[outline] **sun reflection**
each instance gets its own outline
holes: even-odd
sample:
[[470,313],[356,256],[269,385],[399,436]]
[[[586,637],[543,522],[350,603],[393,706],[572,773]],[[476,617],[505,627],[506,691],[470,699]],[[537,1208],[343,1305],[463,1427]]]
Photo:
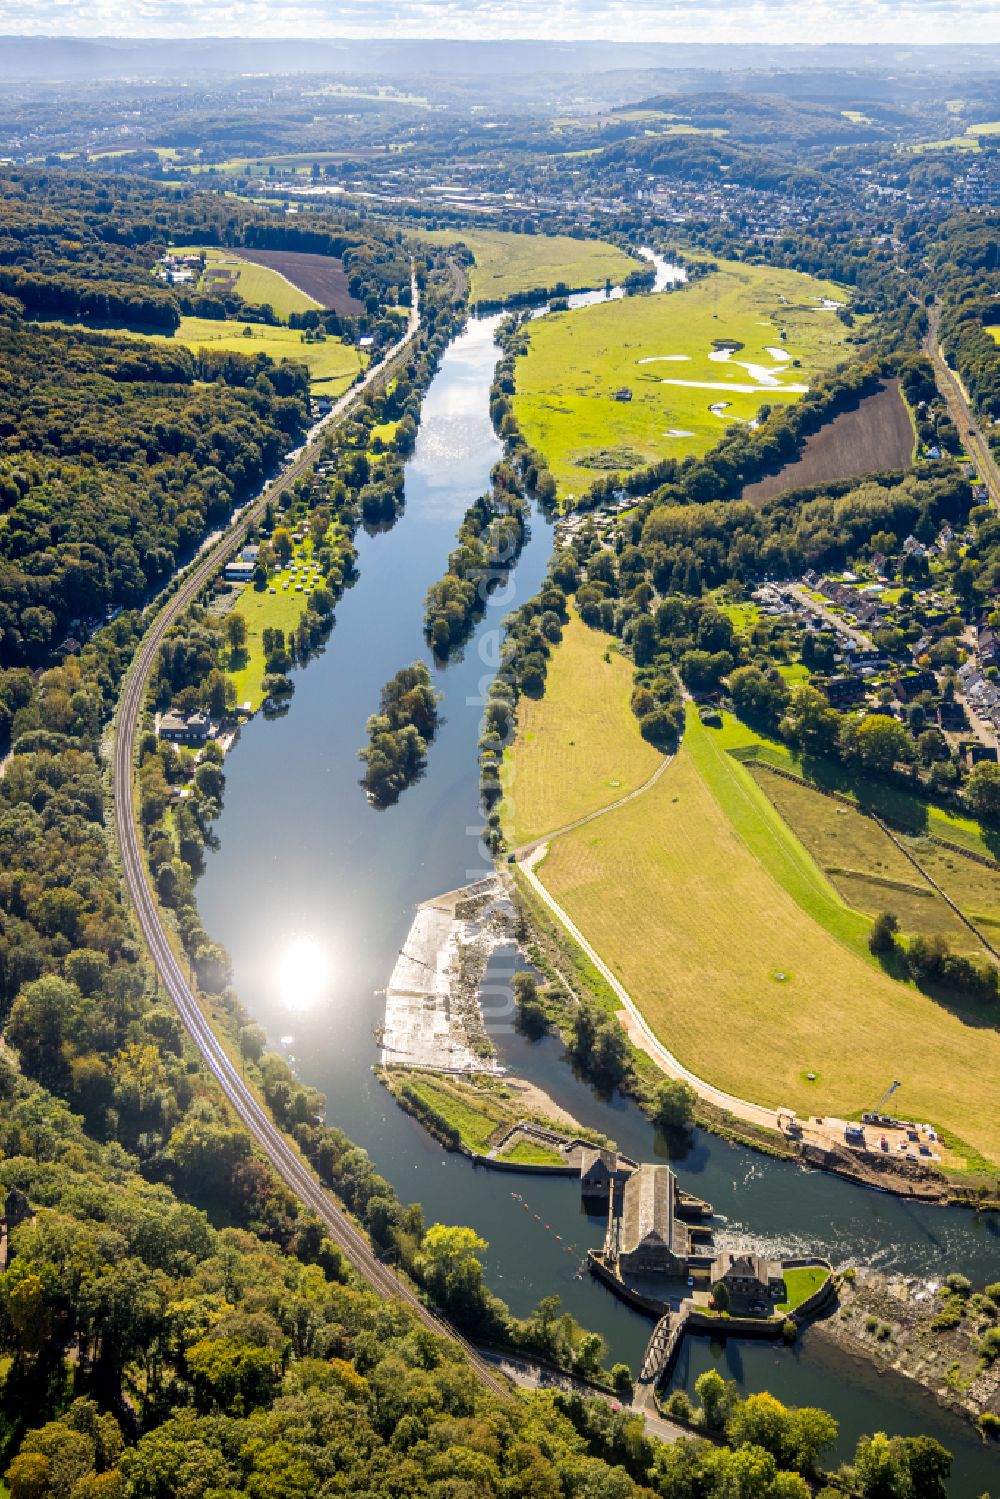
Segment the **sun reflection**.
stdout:
[[313,937],[303,936],[292,940],[281,955],[277,967],[277,987],[286,1009],[302,1012],[311,1009],[325,993],[330,979],[330,963],[326,950]]

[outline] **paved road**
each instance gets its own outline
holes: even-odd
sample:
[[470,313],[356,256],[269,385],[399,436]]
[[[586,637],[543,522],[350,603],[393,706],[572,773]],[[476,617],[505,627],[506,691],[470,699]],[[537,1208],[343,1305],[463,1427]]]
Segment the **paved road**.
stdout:
[[694,1434],[684,1427],[662,1417],[646,1403],[651,1396],[648,1386],[636,1391],[640,1403],[623,1403],[607,1391],[569,1374],[520,1355],[481,1348],[482,1355],[521,1388],[534,1391],[553,1389],[578,1393],[587,1398],[600,1398],[616,1409],[643,1417],[647,1434],[663,1442],[672,1443],[683,1437],[689,1437]]
[[838,615],[824,603],[811,597],[809,591],[801,584],[776,585],[778,592],[790,595],[801,608],[812,613],[823,620],[837,635],[849,637],[861,650],[870,651],[874,649],[873,642],[870,637],[854,625],[843,615]]
[[136,734],[143,710],[148,677],[165,634],[241,542],[269,499],[276,499],[311,467],[320,452],[327,429],[345,415],[368,387],[377,382],[414,337],[420,324],[416,284],[406,333],[379,364],[335,403],[329,415],[311,431],[307,443],[292,465],[266,488],[223,537],[192,566],[177,592],[166,602],[141,644],[124,685],[115,726],[113,790],[117,829],[127,891],[161,980],[209,1070],[217,1080],[232,1109],[270,1161],[278,1175],[303,1204],[315,1212],[355,1269],[382,1295],[407,1301],[430,1331],[461,1341],[475,1373],[496,1395],[508,1395],[508,1387],[474,1349],[423,1305],[412,1288],[376,1257],[367,1238],[325,1190],[311,1168],[257,1100],[215,1034],[169,942],[147,880],[133,797]]
[[976,463],[994,506],[1000,507],[1000,473],[989,446],[970,407],[960,381],[945,359],[939,341],[940,310],[936,305],[928,309],[928,328],[923,346],[934,367],[938,388],[964,445],[969,451]]
[[629,1019],[626,1029],[634,1043],[648,1054],[668,1076],[687,1082],[700,1097],[735,1116],[753,1124],[773,1130],[779,1129],[777,1112],[729,1094],[705,1081],[685,1067],[656,1037],[638,1006],[605,961],[588,941],[566,912],[542,883],[533,867],[547,851],[547,844],[543,843],[519,863],[519,867],[534,890],[603,976],[622,1005]]

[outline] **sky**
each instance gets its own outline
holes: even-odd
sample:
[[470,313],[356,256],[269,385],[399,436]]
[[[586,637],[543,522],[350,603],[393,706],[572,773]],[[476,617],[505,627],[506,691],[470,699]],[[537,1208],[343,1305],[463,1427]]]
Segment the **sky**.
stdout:
[[0,0],[0,34],[147,37],[223,36],[270,37],[444,37],[456,39],[523,38],[682,42],[803,43],[841,42],[922,44],[1000,42],[1000,4],[995,0]]

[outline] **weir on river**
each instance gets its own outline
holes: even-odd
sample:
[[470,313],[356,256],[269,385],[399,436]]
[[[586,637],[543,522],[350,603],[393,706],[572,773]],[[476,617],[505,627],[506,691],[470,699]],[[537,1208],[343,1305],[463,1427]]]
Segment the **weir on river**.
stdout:
[[[465,509],[485,489],[501,448],[489,419],[488,394],[496,359],[495,318],[473,319],[450,346],[427,394],[415,451],[406,465],[405,511],[390,532],[358,536],[358,582],[342,598],[326,651],[295,676],[296,690],[286,717],[251,721],[226,763],[226,802],[198,895],[204,926],[232,954],[236,988],[249,1012],[285,1049],[304,1080],[327,1094],[327,1117],[364,1148],[404,1201],[422,1202],[426,1219],[471,1224],[489,1243],[487,1282],[522,1316],[553,1292],[580,1321],[606,1336],[611,1354],[638,1368],[651,1326],[580,1270],[586,1249],[601,1246],[604,1220],[586,1216],[576,1181],[525,1177],[523,1195],[563,1241],[517,1210],[507,1180],[443,1151],[371,1075],[386,986],[419,904],[491,873],[491,862],[481,843],[476,749],[486,690],[498,665],[503,615],[538,591],[551,551],[551,524],[538,514],[508,586],[497,590],[464,651],[431,674],[442,694],[443,723],[429,748],[427,773],[385,812],[370,806],[359,783],[361,746],[382,685],[402,666],[429,654],[422,631],[424,595],[443,572]],[[682,1186],[711,1201],[723,1220],[719,1240],[753,1240],[770,1254],[814,1253],[931,1278],[960,1269],[978,1284],[1000,1277],[1000,1224],[972,1213],[919,1206],[741,1149],[699,1131],[675,1168]],[[794,1349],[732,1342],[722,1355],[699,1338],[684,1345],[673,1383],[689,1385],[712,1360],[747,1389],[768,1388],[789,1402],[823,1404],[842,1422],[838,1456],[848,1456],[859,1433],[875,1429],[935,1435],[956,1454],[956,1495],[983,1491],[993,1465],[972,1431],[914,1388],[837,1353],[809,1330]],[[605,1132],[635,1159],[666,1158],[666,1144],[636,1107],[621,1097],[601,1100],[570,1071],[554,1038],[532,1044],[513,1030],[510,992],[511,952],[499,950],[489,964],[483,992],[485,1021],[503,1064],[541,1085],[582,1123]],[[318,955],[313,983],[303,982],[302,951]]]

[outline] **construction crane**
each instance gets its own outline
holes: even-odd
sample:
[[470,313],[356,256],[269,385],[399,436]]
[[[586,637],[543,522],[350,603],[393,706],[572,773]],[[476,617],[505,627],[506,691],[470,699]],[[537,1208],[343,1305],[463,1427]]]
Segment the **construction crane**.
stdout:
[[901,1081],[895,1079],[880,1099],[872,1112],[874,1116],[880,1115],[884,1106],[894,1094],[902,1085]]

